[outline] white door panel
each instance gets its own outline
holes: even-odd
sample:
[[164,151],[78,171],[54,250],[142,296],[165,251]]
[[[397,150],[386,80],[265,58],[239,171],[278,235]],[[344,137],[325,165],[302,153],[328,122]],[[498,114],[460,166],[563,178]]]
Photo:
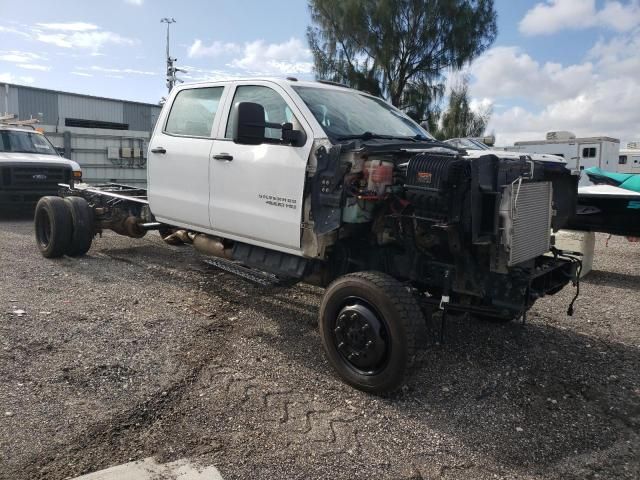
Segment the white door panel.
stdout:
[[166,222],[207,229],[211,227],[209,212],[210,190],[209,178],[210,156],[214,142],[212,134],[217,131],[222,103],[224,102],[224,86],[190,87],[178,87],[169,100],[171,106],[168,113],[164,110],[149,146],[148,167],[149,186],[148,191],[150,204],[153,214],[159,219]]
[[300,248],[300,228],[306,164],[310,148],[297,148],[289,146],[265,144],[257,146],[238,145],[230,141],[217,141],[213,155],[224,153],[233,157],[232,161],[212,159],[211,177],[212,193],[211,214],[212,228],[219,231],[290,248]]
[[[166,220],[187,223],[191,225],[209,228],[210,224],[208,207],[209,199],[209,158],[213,143],[212,139],[191,138],[177,137],[161,133],[155,136],[150,146],[148,166],[150,182],[148,192],[150,204],[155,215]],[[166,153],[152,153],[153,149],[160,148],[166,149]]]
[[[282,88],[268,81],[239,82],[235,91],[229,90],[218,132],[218,137],[225,140],[216,140],[212,153],[210,174],[211,194],[210,214],[213,230],[250,240],[263,242],[279,247],[300,250],[303,197],[307,163],[313,142],[312,130],[300,110]],[[256,146],[235,144],[230,138],[226,128],[231,107],[237,101],[260,101],[261,94],[251,98],[251,94],[235,96],[244,87],[260,87],[269,89],[269,95],[263,98],[267,119],[272,122],[293,121],[296,128],[302,128],[307,134],[307,141],[303,147],[269,143]],[[215,160],[216,155],[228,154],[233,160]],[[268,129],[270,135],[275,133]]]

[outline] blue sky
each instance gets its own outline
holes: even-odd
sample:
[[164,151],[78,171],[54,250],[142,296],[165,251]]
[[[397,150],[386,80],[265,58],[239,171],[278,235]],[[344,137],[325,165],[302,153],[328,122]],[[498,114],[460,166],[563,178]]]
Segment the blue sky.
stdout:
[[[164,26],[159,19],[169,15],[178,21],[172,28],[172,55],[178,57],[178,65],[189,71],[183,78],[189,81],[232,76],[272,75],[312,78],[311,64],[305,34],[309,21],[306,0],[184,0],[180,2],[160,0],[119,0],[103,1],[61,0],[53,1],[31,0],[26,5],[12,0],[0,0],[0,80],[68,91],[156,103],[164,93]],[[542,137],[547,130],[570,129],[581,135],[611,135],[627,140],[640,139],[640,0],[496,0],[500,34],[491,49],[466,69],[472,79],[471,92],[478,109],[492,105],[494,112],[490,126],[503,144],[518,140]]]

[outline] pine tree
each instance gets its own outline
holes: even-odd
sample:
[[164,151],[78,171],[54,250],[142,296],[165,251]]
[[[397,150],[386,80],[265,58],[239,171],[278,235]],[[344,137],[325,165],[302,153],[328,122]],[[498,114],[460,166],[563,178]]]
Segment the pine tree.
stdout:
[[444,92],[443,72],[459,69],[486,50],[497,35],[496,16],[493,0],[309,0],[312,22],[307,35],[314,58],[315,72],[318,78],[342,83],[387,99],[395,106],[404,110],[415,119],[433,121]]
[[457,86],[452,87],[450,92],[447,110],[442,115],[439,128],[430,130],[435,137],[441,140],[453,138],[476,137],[480,137],[484,134],[492,112],[490,108],[475,112],[471,109],[468,94],[468,78],[464,77]]

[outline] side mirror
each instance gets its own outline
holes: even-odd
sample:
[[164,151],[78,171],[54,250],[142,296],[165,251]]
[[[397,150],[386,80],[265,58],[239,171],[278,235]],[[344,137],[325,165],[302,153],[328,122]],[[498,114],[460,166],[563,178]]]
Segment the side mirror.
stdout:
[[288,123],[281,124],[282,134],[282,142],[296,147],[303,146],[306,142],[306,135],[304,131],[298,130],[294,130],[292,123]]
[[[265,143],[285,144],[295,146],[303,146],[306,142],[306,134],[302,131],[293,129],[293,125],[289,123],[278,124],[280,123],[265,122],[265,111],[263,106],[259,104],[250,102],[241,102],[234,105],[232,115],[233,119],[232,130],[233,141],[238,144],[253,145],[259,145]],[[266,128],[282,130],[282,134],[280,140],[271,137],[267,138],[265,134]]]
[[265,129],[266,128],[264,107],[260,104],[249,102],[241,102],[233,105],[233,115],[234,121],[232,126],[233,140],[235,143],[251,145],[258,145],[266,142]]

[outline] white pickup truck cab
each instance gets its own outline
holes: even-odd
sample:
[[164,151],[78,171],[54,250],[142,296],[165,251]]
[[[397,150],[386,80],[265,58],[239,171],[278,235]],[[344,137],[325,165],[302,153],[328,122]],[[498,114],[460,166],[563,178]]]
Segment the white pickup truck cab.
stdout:
[[171,92],[155,127],[148,151],[148,191],[120,185],[63,185],[59,197],[44,197],[38,206],[35,219],[37,244],[45,257],[86,254],[95,235],[106,229],[137,238],[156,228],[167,241],[189,243],[216,266],[253,280],[259,277],[287,283],[302,281],[326,287],[319,314],[319,329],[327,357],[342,379],[359,389],[376,393],[393,391],[401,385],[426,329],[423,312],[442,311],[443,326],[449,312],[464,312],[505,321],[523,316],[539,297],[560,291],[576,274],[578,259],[552,248],[551,230],[561,228],[575,209],[577,180],[561,162],[538,162],[528,157],[502,158],[497,153],[468,158],[465,151],[436,141],[408,116],[378,97],[333,84],[282,79],[236,79],[178,86]]
[[78,163],[61,157],[46,136],[30,127],[13,126],[0,124],[0,206],[18,206],[33,205],[43,196],[57,193],[59,183],[68,183],[73,179],[80,181],[82,177],[81,169]]

